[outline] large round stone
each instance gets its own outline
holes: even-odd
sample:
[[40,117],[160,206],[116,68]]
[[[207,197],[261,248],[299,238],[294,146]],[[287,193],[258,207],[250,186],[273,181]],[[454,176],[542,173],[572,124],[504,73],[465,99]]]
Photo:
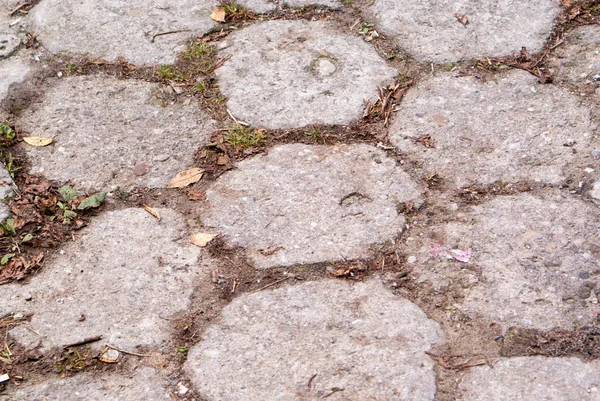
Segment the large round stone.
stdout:
[[201,394],[208,399],[226,401],[243,400],[320,400],[338,391],[334,398],[352,400],[434,400],[436,389],[432,360],[425,354],[433,343],[440,341],[438,324],[432,321],[415,304],[389,293],[378,280],[354,284],[337,281],[323,280],[239,297],[222,310],[220,323],[208,328],[201,343],[190,349],[184,370]]
[[206,192],[210,208],[202,222],[219,230],[231,244],[244,247],[248,258],[259,268],[362,258],[370,256],[370,244],[394,239],[404,229],[405,217],[397,211],[398,204],[418,198],[420,192],[417,186],[403,170],[381,150],[367,145],[341,145],[333,147],[293,144],[275,147],[267,154],[237,163],[236,170],[225,174]]
[[346,124],[362,117],[364,101],[377,99],[378,91],[377,87],[391,80],[398,73],[395,69],[388,67],[371,46],[360,38],[338,32],[330,23],[279,20],[261,23],[243,29],[230,35],[222,46],[221,56],[230,57],[216,72],[221,92],[228,98],[227,106],[236,117],[249,123],[274,129],[281,128],[296,128],[314,124]]
[[477,58],[506,56],[519,51],[525,46],[532,54],[542,49],[553,28],[554,21],[561,11],[560,0],[469,0],[457,2],[451,1],[421,0],[376,0],[366,13],[382,32],[395,40],[398,45],[420,61],[442,63]]
[[158,376],[155,369],[147,367],[137,368],[134,372],[123,372],[102,374],[94,373],[81,373],[75,376],[63,378],[50,378],[39,384],[34,385],[22,384],[8,391],[8,400],[28,400],[61,401],[69,400],[73,401],[92,400],[115,401],[125,400],[132,401],[163,401],[171,399],[163,379]]
[[[31,317],[28,327],[18,326],[9,332],[15,341],[26,348],[40,347],[46,350],[94,336],[103,335],[103,342],[93,343],[96,348],[105,343],[130,350],[140,346],[159,348],[170,340],[172,325],[170,317],[188,308],[190,297],[199,279],[211,269],[209,259],[200,263],[201,250],[193,245],[180,241],[188,233],[182,216],[170,209],[159,209],[161,222],[142,209],[124,209],[103,213],[78,235],[75,242],[68,242],[58,256],[47,261],[41,272],[24,285],[13,284],[0,287],[0,315],[20,312]],[[28,302],[25,293],[32,297]]]
[[575,358],[518,357],[510,359],[503,359],[494,363],[493,368],[486,365],[472,368],[462,379],[459,384],[460,394],[459,400],[469,401],[473,400],[484,401],[514,400],[527,401],[538,401],[542,400],[557,401],[577,400],[582,401],[594,401],[600,399],[600,366],[597,362],[587,363]]
[[89,191],[119,186],[126,190],[136,186],[165,187],[176,173],[192,164],[194,154],[215,127],[213,121],[201,111],[196,103],[185,106],[177,104],[164,107],[154,94],[161,86],[134,80],[121,80],[102,75],[64,78],[47,91],[43,101],[24,113],[19,122],[22,129],[32,136],[54,137],[54,145],[41,148],[25,147],[32,163],[31,172],[62,182],[71,181],[80,189]]
[[[434,287],[442,280],[452,279],[456,284],[463,283],[463,299],[455,305],[467,315],[502,324],[505,329],[516,326],[544,329],[561,328],[570,329],[576,325],[594,323],[600,310],[599,303],[600,247],[597,242],[600,235],[600,215],[595,205],[556,190],[550,190],[539,195],[499,196],[490,201],[456,213],[454,219],[444,225],[428,227],[421,240],[414,271]],[[444,246],[472,250],[472,257],[469,262],[447,261],[439,249]]]
[[459,187],[475,184],[489,184],[500,180],[506,182],[526,180],[557,184],[562,182],[573,170],[583,171],[589,161],[594,129],[589,112],[575,96],[554,86],[539,84],[534,76],[522,71],[512,71],[486,83],[474,77],[456,77],[449,73],[443,73],[421,82],[407,94],[391,128],[390,141],[402,152],[409,153],[418,160],[429,173],[436,173],[449,183]]
[[207,32],[216,24],[210,18],[211,10],[217,6],[217,0],[162,0],[158,1],[136,0],[123,1],[119,0],[44,0],[30,11],[30,22],[36,38],[52,53],[68,52],[111,61],[121,57],[134,64],[157,64],[174,62],[177,54],[183,50],[187,41],[196,36]]
[[285,7],[299,8],[313,5],[329,7],[330,8],[336,9],[341,7],[341,2],[338,0],[283,0],[279,1],[273,0],[238,0],[236,3],[240,5],[244,8],[259,13],[267,13],[276,10],[278,5]]
[[565,38],[566,42],[557,48],[554,52],[550,61],[551,67],[556,74],[559,80],[567,81],[570,85],[583,84],[593,85],[600,88],[600,25],[588,25],[579,27],[568,33]]

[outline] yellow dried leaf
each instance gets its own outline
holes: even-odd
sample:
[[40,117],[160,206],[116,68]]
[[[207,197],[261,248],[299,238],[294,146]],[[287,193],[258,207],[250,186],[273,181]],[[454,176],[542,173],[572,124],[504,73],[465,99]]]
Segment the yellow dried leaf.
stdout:
[[212,12],[210,17],[215,21],[220,22],[225,22],[226,13],[224,9],[222,8],[217,8]]
[[43,137],[25,137],[24,136],[23,141],[32,146],[37,147],[43,147],[48,145],[52,143],[53,141],[53,137],[49,138]]
[[158,221],[162,220],[161,219],[161,217],[158,211],[157,211],[151,207],[145,204],[143,206],[145,210],[153,216],[157,218]]
[[217,234],[203,233],[197,233],[191,236],[191,242],[195,245],[199,247],[203,247],[207,246],[209,242],[217,236]]
[[187,170],[180,172],[174,177],[168,185],[167,188],[180,188],[185,187],[198,181],[203,177],[204,170],[199,168],[192,168]]

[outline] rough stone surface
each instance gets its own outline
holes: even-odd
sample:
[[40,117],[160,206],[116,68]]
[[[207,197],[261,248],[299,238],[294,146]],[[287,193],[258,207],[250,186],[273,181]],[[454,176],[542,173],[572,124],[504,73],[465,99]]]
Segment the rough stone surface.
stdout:
[[[400,47],[407,51],[419,61],[448,62],[477,58],[505,56],[518,51],[525,46],[532,54],[542,49],[553,28],[554,20],[560,13],[560,0],[468,0],[459,2],[426,0],[376,0],[366,13],[381,31],[394,39]],[[454,14],[467,15],[468,25],[463,25]]]
[[28,63],[23,59],[19,57],[13,57],[6,59],[0,59],[0,100],[3,100],[7,96],[10,85],[21,82],[25,79],[30,70]]
[[576,358],[519,357],[510,359],[502,359],[493,364],[493,368],[486,366],[473,367],[461,380],[459,387],[462,392],[460,400],[497,401],[510,401],[514,400],[527,401],[566,401],[570,400],[593,401],[600,399],[600,367],[597,362],[591,363],[586,363]]
[[[447,182],[460,186],[474,184],[487,184],[497,181],[534,180],[549,183],[558,183],[566,177],[565,170],[588,156],[594,129],[588,109],[580,105],[576,97],[553,86],[538,84],[535,77],[522,71],[512,71],[506,75],[485,83],[473,77],[456,77],[448,73],[440,74],[421,83],[416,88],[409,91],[402,103],[390,131],[390,140],[400,151],[409,153],[423,161],[424,168],[438,174]],[[419,137],[430,135],[435,147],[427,147],[418,141]]]
[[21,39],[17,33],[10,29],[0,26],[0,59],[9,57],[17,50],[21,43]]
[[[22,129],[35,136],[55,137],[55,145],[42,148],[24,147],[32,161],[31,173],[42,174],[49,178],[63,182],[70,180],[83,190],[99,190],[107,186],[120,186],[124,189],[135,186],[164,187],[177,173],[192,164],[194,154],[216,126],[201,110],[195,102],[187,106],[173,105],[163,107],[152,92],[160,90],[158,85],[132,80],[124,81],[105,76],[69,77],[61,80],[47,91],[44,101],[34,109],[27,111],[19,121]],[[148,165],[148,173],[140,175],[135,173],[137,164]],[[157,162],[156,157],[165,154],[170,157]]]
[[371,46],[360,38],[337,32],[330,23],[280,20],[256,24],[231,34],[222,46],[221,55],[232,57],[216,70],[221,91],[228,99],[227,106],[236,117],[249,123],[270,128],[295,128],[313,124],[347,124],[361,117],[364,109],[364,100],[377,98],[377,86],[389,81],[398,73],[395,69],[388,67]]
[[272,148],[268,154],[240,162],[235,170],[224,175],[206,193],[211,208],[203,222],[222,232],[230,243],[244,247],[250,260],[258,267],[262,268],[368,257],[370,244],[392,239],[404,229],[405,217],[397,212],[397,204],[418,198],[420,191],[416,184],[382,150],[366,145],[341,145],[333,147],[292,144]]
[[[16,187],[12,178],[4,165],[0,163],[0,222],[1,222],[8,218],[10,214],[10,210],[6,204],[4,200],[8,197],[13,196]],[[1,120],[0,124],[2,124]]]
[[600,179],[594,182],[592,190],[590,191],[590,195],[594,198],[598,200],[600,200]]
[[[162,218],[160,222],[143,209],[125,209],[120,211],[105,212],[91,223],[74,242],[67,243],[60,255],[46,263],[40,274],[34,277],[26,286],[12,285],[0,287],[0,316],[17,312],[33,315],[28,326],[40,335],[42,349],[48,349],[96,335],[104,335],[104,341],[125,349],[133,349],[140,345],[159,347],[169,339],[171,323],[167,319],[188,307],[195,280],[205,271],[199,249],[187,242],[185,225],[181,216],[170,209],[158,209]],[[10,334],[18,343],[34,345],[24,331],[13,330]],[[30,295],[31,301],[24,301]]]
[[[539,196],[524,194],[516,196],[501,196],[463,212],[456,213],[457,220],[438,227],[430,227],[417,255],[419,263],[414,265],[419,274],[434,283],[449,277],[456,279],[473,276],[464,294],[464,300],[456,306],[469,315],[501,323],[505,329],[513,325],[544,329],[560,327],[569,329],[595,320],[600,308],[595,294],[600,270],[600,249],[596,240],[600,234],[600,215],[596,206],[556,190],[550,190]],[[473,256],[468,264],[432,258],[435,244],[463,249],[472,249]],[[461,265],[470,269],[461,271]]]
[[[564,80],[572,84],[591,84],[600,86],[600,26],[596,25],[589,25],[576,28],[567,35],[566,43],[556,49],[551,60],[551,66],[559,80]],[[597,80],[593,79],[598,76]]]
[[[432,361],[425,353],[432,344],[439,341],[438,324],[432,321],[414,304],[390,293],[376,280],[365,283],[351,283],[325,280],[280,288],[276,290],[240,296],[222,310],[221,321],[205,331],[202,342],[190,350],[185,367],[186,372],[200,393],[209,399],[228,400],[321,400],[335,387],[345,389],[337,399],[433,400],[435,393],[435,378]],[[310,385],[306,385],[317,372]]]
[[29,400],[52,401],[82,401],[91,400],[114,401],[162,401],[171,399],[164,385],[160,385],[162,380],[154,369],[148,367],[137,369],[133,374],[127,375],[116,373],[101,374],[83,373],[67,378],[54,378],[37,385],[28,385],[17,387],[2,400],[8,401]]
[[[187,40],[207,32],[216,24],[210,18],[211,10],[217,6],[217,0],[162,0],[158,2],[143,0],[120,1],[116,0],[44,0],[30,11],[30,21],[35,35],[47,49],[53,53],[68,52],[112,61],[121,57],[134,64],[169,64],[174,62],[177,54],[183,50]],[[158,36],[154,35],[167,32],[174,32]]]
[[[282,6],[285,6],[293,8],[298,8],[312,5],[325,6],[333,9],[337,9],[341,7],[341,2],[337,0],[286,0],[277,2]],[[272,0],[241,0],[236,3],[247,9],[259,13],[266,13],[271,12],[277,9],[276,1]]]

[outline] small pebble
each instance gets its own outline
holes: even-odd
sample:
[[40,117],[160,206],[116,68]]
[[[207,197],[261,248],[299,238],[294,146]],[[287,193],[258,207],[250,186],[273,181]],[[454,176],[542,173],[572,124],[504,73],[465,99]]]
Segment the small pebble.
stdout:
[[27,301],[31,301],[32,299],[32,295],[29,293],[25,293],[24,295],[23,293],[23,298]]
[[147,174],[150,170],[149,166],[145,163],[142,163],[138,162],[134,167],[134,174],[137,176],[143,176]]
[[153,161],[159,162],[163,162],[169,159],[170,157],[170,155],[168,154],[158,154],[160,155],[156,155],[153,159]]
[[596,159],[599,159],[600,157],[600,148],[598,149],[594,149],[592,152],[592,157]]
[[417,260],[416,256],[410,256],[407,261],[409,262],[407,263],[415,263]]

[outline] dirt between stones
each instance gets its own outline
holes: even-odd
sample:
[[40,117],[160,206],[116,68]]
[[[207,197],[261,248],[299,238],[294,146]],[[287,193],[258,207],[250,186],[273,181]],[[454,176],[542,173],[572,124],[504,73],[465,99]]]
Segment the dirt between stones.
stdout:
[[[475,269],[465,268],[464,275],[449,285],[437,289],[420,280],[420,274],[409,261],[408,247],[389,243],[381,246],[371,259],[297,266],[258,271],[248,264],[241,249],[228,247],[218,238],[207,250],[218,262],[208,281],[212,291],[207,295],[199,290],[191,295],[190,310],[182,317],[173,318],[170,322],[173,330],[172,342],[178,346],[176,350],[146,358],[128,355],[115,365],[102,364],[83,346],[78,348],[89,362],[79,366],[73,352],[52,354],[45,356],[27,353],[18,347],[12,348],[14,358],[10,368],[12,377],[24,376],[27,384],[40,383],[49,377],[57,377],[56,365],[68,361],[73,367],[66,373],[78,379],[80,371],[96,375],[108,373],[131,374],[145,364],[160,367],[163,374],[171,380],[169,384],[178,399],[203,399],[192,390],[181,396],[173,383],[183,381],[180,370],[188,347],[198,343],[207,327],[219,319],[220,310],[239,294],[255,291],[268,291],[284,285],[294,285],[310,280],[337,277],[341,280],[368,280],[375,276],[383,278],[385,288],[413,301],[432,319],[440,323],[446,342],[430,351],[431,357],[436,361],[438,400],[455,400],[458,393],[457,382],[471,366],[485,366],[499,356],[573,356],[597,359],[597,326],[591,326],[572,330],[560,329],[545,331],[534,329],[510,328],[469,316],[453,306],[464,299],[463,289],[472,287],[471,277],[477,278],[480,273]],[[486,203],[500,193],[517,194],[521,192],[541,193],[540,185],[532,182],[493,184],[483,187],[457,188],[435,177],[435,172],[424,171],[418,160],[396,154],[392,149],[385,149],[397,161],[403,160],[413,180],[424,183],[426,204],[416,209],[409,205],[399,205],[412,227],[406,234],[394,240],[401,245],[421,230],[444,222],[443,216],[452,213],[466,205]],[[269,150],[275,144],[298,142],[320,144],[367,142],[389,147],[381,119],[369,124],[362,120],[347,127],[318,126],[314,137],[310,135],[312,127],[301,130],[273,130],[263,145],[247,149],[236,148],[225,142],[206,148],[210,151],[219,148],[232,163]],[[121,199],[118,195],[100,210],[100,216],[107,211],[148,204],[169,206],[190,217],[188,222],[192,229],[200,228],[202,224],[198,206],[203,204],[205,191],[227,167],[217,164],[217,157],[198,154],[198,166],[204,161],[214,167],[214,175],[190,188],[180,191],[140,188],[133,190],[131,196]],[[412,66],[411,77],[417,78],[430,72],[430,64],[417,64],[409,57],[399,60],[400,51],[385,38],[375,38],[372,43],[381,53],[396,54],[387,62],[404,73],[407,65]],[[100,67],[96,64],[77,73],[84,74],[105,69],[115,75],[131,76],[127,65],[115,63]],[[576,175],[559,184],[561,193],[576,198],[586,195],[579,186]],[[351,27],[359,14],[355,8],[332,16],[338,23],[345,18],[344,26]],[[476,63],[464,62],[450,66],[462,72],[481,70]],[[171,98],[181,100],[188,96],[193,85],[189,83],[182,94],[172,94]],[[154,77],[151,70],[144,70],[152,80],[178,85],[176,81]],[[216,110],[220,120],[226,119],[226,111],[212,103],[207,103]],[[293,17],[309,15],[292,10],[277,16]],[[63,71],[65,58],[51,74]],[[15,106],[9,118],[13,120],[21,108]],[[316,17],[333,14],[313,12]],[[14,319],[10,316],[8,327],[13,327]],[[434,64],[436,71],[446,67]],[[216,139],[223,132],[214,134],[211,140]]]

